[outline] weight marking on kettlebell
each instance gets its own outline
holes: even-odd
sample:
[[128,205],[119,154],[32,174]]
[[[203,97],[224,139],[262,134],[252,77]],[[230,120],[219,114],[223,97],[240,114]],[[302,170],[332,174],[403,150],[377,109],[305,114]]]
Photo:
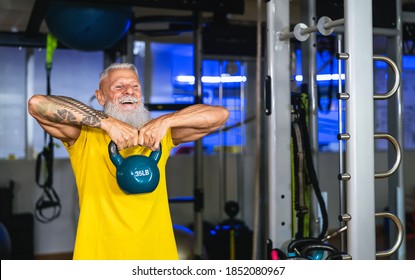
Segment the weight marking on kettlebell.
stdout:
[[146,170],[138,170],[134,172],[134,176],[137,177],[147,176],[151,174],[150,173],[148,169],[144,169]]

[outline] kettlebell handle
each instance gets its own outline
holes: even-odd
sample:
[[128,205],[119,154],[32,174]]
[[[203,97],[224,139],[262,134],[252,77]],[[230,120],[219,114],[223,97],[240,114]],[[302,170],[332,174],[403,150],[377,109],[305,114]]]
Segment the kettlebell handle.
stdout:
[[108,147],[109,154],[119,154],[118,148],[117,147],[115,143],[116,142],[114,142],[111,140]]
[[[120,165],[122,161],[122,157],[120,156],[119,151],[114,141],[111,140],[108,146],[108,151],[110,155],[110,157],[116,161],[117,162],[116,166]],[[153,151],[150,155],[150,157],[157,162],[160,160],[161,155],[161,151],[162,147],[160,142],[159,149],[155,151]]]
[[115,143],[111,140],[108,146],[108,150],[109,154],[111,160],[115,166],[120,166],[123,160],[122,156],[120,155],[117,147]]

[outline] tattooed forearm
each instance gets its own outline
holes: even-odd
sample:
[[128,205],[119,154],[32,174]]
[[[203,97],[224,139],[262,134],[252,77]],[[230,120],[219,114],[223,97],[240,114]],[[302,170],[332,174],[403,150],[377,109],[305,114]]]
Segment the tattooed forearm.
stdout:
[[85,125],[93,127],[101,127],[101,120],[108,118],[108,117],[104,112],[98,111],[90,107],[79,101],[69,97],[59,96],[49,96],[49,100],[57,107],[56,112],[53,112],[49,119],[54,122],[63,123],[75,124],[80,125]]

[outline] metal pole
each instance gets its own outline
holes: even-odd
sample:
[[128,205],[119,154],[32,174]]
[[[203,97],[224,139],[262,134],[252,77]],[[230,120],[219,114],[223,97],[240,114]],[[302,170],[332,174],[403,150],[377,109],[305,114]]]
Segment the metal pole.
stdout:
[[[316,75],[317,77],[316,68],[316,55],[317,35],[316,33],[312,33],[307,41],[301,45],[303,61],[302,67],[303,83],[307,84],[307,88],[309,100],[309,130],[311,150],[313,158],[313,163],[317,176],[319,173],[319,166],[318,155],[319,151],[318,138],[318,107],[317,86]],[[321,223],[322,218],[319,216],[318,211],[319,207],[317,199],[313,192],[311,197],[312,201],[311,205],[312,207],[310,215],[310,228],[312,236],[316,236],[320,233],[322,224]],[[311,26],[316,25],[316,7],[315,0],[308,0],[305,7],[300,10],[305,12],[302,18],[306,19],[306,23]]]
[[[194,234],[195,238],[194,255],[194,259],[201,259],[203,252],[203,205],[204,201],[203,182],[203,154],[202,139],[195,141],[194,146],[194,195],[195,199],[194,208]],[[202,30],[201,23],[202,17],[200,12],[194,12],[194,30],[193,34],[194,44],[194,74],[195,78],[194,89],[195,104],[203,103],[202,96],[202,87],[201,83],[202,69],[202,51],[201,42]]]
[[309,38],[308,37],[303,35],[308,35],[316,32],[320,32],[322,34],[327,36],[328,35],[332,33],[334,27],[336,27],[344,24],[344,19],[333,20],[333,22],[330,18],[326,17],[322,17],[317,25],[312,25],[314,26],[309,27],[306,25],[301,23],[297,24],[293,31],[289,32],[286,32],[282,33],[279,37],[280,40],[286,40],[295,37],[300,40],[303,41]]
[[373,114],[374,110],[373,91],[373,61],[372,0],[365,0],[359,1],[345,0],[345,51],[350,55],[346,62],[346,92],[351,95],[347,102],[346,127],[350,138],[347,142],[346,157],[346,165],[350,178],[347,182],[347,211],[350,218],[348,222],[347,237],[348,253],[356,260],[368,260],[375,259],[376,248],[375,235],[375,202],[374,179],[374,119]]
[[[338,127],[339,135],[343,135],[344,131],[344,127],[343,123],[344,117],[344,102],[341,97],[343,92],[342,83],[342,60],[341,58],[343,37],[341,33],[337,35],[338,52],[339,56],[338,63],[338,95],[339,93],[338,100]],[[347,213],[346,212],[344,181],[339,179],[339,214]],[[344,140],[339,137],[339,173],[341,174],[345,172],[344,151]],[[342,234],[340,237],[341,238],[341,242],[340,246],[342,252],[346,250],[346,240],[345,235]],[[340,228],[344,227],[345,224],[344,221],[340,221]]]
[[[223,131],[223,128],[220,128],[219,138],[219,151],[218,158],[219,164],[218,162],[219,172],[219,210],[218,208],[220,220],[224,220],[224,211],[223,211],[226,199],[227,199],[227,186],[226,171],[227,167],[226,160],[226,131]],[[219,101],[220,105],[225,106],[224,102],[223,93],[223,85],[221,82],[219,85]],[[222,74],[223,72],[223,62],[221,59],[220,64],[220,68],[219,73]]]
[[[405,194],[404,185],[404,172],[403,159],[396,173],[389,177],[388,184],[389,212],[396,214],[405,228],[405,203],[404,198]],[[403,132],[403,95],[402,88],[399,86],[395,94],[396,97],[388,99],[388,134],[395,135],[396,139],[401,145],[402,150],[404,148],[403,141],[404,141]],[[402,72],[402,4],[401,0],[396,0],[397,20],[396,25],[397,35],[387,39],[387,56],[395,62],[400,72]],[[392,257],[402,260],[406,259],[406,243],[404,238],[397,255],[393,255]],[[395,226],[392,223],[389,229],[389,242],[391,246],[395,242],[397,235],[397,231]],[[388,163],[390,167],[396,159],[394,149],[388,149]],[[388,87],[391,88],[395,76],[389,72],[388,75]]]
[[[245,137],[246,133],[246,125],[244,121],[246,117],[245,96],[245,82],[241,80],[240,85],[240,104],[239,108],[240,112],[240,123],[241,121],[240,131],[239,148],[237,154],[238,165],[237,172],[237,198],[240,208],[240,209],[245,209],[244,204],[244,192],[245,188],[244,177],[245,170],[244,159],[245,161],[244,155],[245,157],[244,146],[247,144],[242,142]],[[241,63],[241,76],[246,76],[246,63]],[[240,214],[241,219],[244,220],[244,211],[242,210]]]
[[261,219],[263,211],[262,203],[264,195],[261,190],[263,190],[261,182],[262,178],[261,170],[263,157],[262,155],[263,147],[261,139],[262,127],[262,101],[263,97],[262,90],[262,81],[263,77],[262,72],[262,0],[257,0],[257,44],[256,67],[256,78],[255,89],[256,93],[255,100],[255,146],[254,187],[254,196],[253,219],[253,233],[252,256],[252,260],[261,259],[267,259],[268,256],[264,256],[262,248],[263,248],[260,232],[265,233],[261,231],[263,224]]
[[[26,101],[25,106],[27,106],[28,101],[34,93],[34,85],[35,77],[34,79],[35,67],[35,61],[34,52],[33,48],[24,48],[21,50],[26,52],[26,61],[25,59],[26,66],[25,70],[26,78]],[[31,160],[35,159],[34,138],[33,132],[34,124],[34,118],[26,118],[26,125],[25,127],[26,133],[25,150],[26,160]],[[27,107],[26,110],[27,113]]]
[[268,160],[267,164],[268,168],[268,237],[271,238],[275,246],[280,246],[286,241],[292,239],[292,228],[291,211],[292,207],[291,194],[291,104],[290,73],[290,46],[289,41],[279,40],[280,34],[288,29],[290,25],[290,17],[289,0],[272,0],[267,3],[267,76],[271,79],[270,84],[270,93],[267,93],[267,99],[264,103],[268,104],[266,111],[267,116],[266,121],[268,129]]

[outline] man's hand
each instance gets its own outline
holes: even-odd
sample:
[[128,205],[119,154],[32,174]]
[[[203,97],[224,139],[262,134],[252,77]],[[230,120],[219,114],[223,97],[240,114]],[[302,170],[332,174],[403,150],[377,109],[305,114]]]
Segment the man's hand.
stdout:
[[130,125],[114,118],[109,117],[105,124],[106,130],[108,134],[111,139],[117,146],[118,150],[120,150],[140,145],[138,139],[138,133],[137,129]]
[[169,127],[168,118],[162,116],[152,120],[147,123],[139,130],[138,135],[138,145],[144,146],[150,148],[153,152],[159,148],[161,140],[165,135]]

